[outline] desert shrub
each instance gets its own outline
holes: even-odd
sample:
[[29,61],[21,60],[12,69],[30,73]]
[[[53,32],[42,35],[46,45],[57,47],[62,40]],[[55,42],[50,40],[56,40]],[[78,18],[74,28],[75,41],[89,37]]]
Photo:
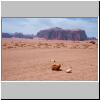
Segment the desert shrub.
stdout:
[[7,46],[7,48],[13,48],[13,46],[9,46],[11,45]]
[[94,44],[97,42],[93,41],[88,42]]

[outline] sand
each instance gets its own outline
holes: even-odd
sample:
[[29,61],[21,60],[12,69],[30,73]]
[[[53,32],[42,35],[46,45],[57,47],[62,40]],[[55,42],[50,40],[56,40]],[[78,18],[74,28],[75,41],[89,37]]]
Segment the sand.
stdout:
[[[99,42],[95,41],[96,43],[95,44],[89,43],[91,41],[74,41],[54,40],[43,40],[23,39],[18,39],[12,38],[14,39],[2,39],[2,81],[97,81],[98,79],[98,43]],[[61,71],[53,71],[51,68],[53,62],[50,60],[54,58],[57,64],[61,64]],[[72,73],[66,73],[66,70],[70,67],[72,67]]]

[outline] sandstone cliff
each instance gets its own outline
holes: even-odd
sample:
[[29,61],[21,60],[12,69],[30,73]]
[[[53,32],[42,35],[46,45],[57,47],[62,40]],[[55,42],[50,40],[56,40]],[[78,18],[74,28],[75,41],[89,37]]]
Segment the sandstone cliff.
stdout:
[[87,36],[84,30],[79,29],[77,30],[67,30],[57,27],[52,28],[43,30],[41,30],[37,33],[37,37],[42,38],[44,38],[50,40],[55,40],[53,39],[60,40],[79,40],[80,41],[87,40]]

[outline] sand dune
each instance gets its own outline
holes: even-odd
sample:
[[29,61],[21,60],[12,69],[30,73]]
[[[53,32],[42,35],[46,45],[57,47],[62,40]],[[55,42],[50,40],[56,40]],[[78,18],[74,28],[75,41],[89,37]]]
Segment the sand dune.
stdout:
[[[96,81],[98,78],[98,43],[96,40],[94,44],[89,41],[73,41],[53,40],[41,40],[23,39],[2,39],[2,80],[23,81],[23,80],[28,81]],[[57,64],[61,64],[61,71],[52,71],[51,68],[53,62],[50,61],[50,59],[55,59]],[[68,73],[64,72],[70,67],[72,67],[72,73]]]

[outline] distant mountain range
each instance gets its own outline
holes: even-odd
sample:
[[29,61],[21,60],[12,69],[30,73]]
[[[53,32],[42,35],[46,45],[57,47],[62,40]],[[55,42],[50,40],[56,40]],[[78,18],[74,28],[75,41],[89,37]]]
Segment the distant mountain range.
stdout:
[[14,34],[10,33],[2,33],[2,38],[13,38],[11,37],[20,38],[33,39],[34,37],[34,35],[25,35],[21,33],[12,33]]
[[44,39],[42,38],[49,40],[76,40],[80,41],[87,40],[96,40],[96,38],[94,37],[87,37],[85,30],[78,29],[74,30],[67,30],[57,27],[53,27],[55,28],[52,28],[41,30],[39,32],[38,31],[36,35],[25,35],[22,33],[17,33],[17,32],[12,34],[8,33],[2,33],[2,38],[13,38],[11,37],[20,38],[24,38],[29,39],[40,38]]

